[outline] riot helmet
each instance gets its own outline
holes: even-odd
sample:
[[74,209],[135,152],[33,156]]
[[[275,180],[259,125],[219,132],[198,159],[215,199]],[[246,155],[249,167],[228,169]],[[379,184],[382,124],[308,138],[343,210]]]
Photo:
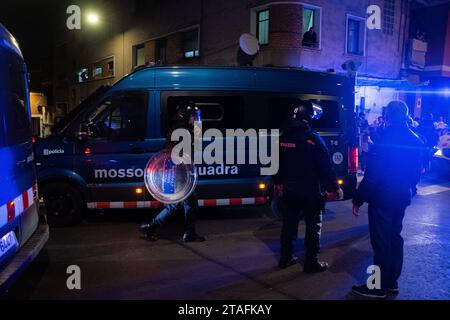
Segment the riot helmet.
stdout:
[[190,123],[190,122],[201,121],[201,114],[200,109],[196,106],[194,102],[189,101],[189,102],[179,104],[176,109],[176,111],[175,116],[173,120],[180,121],[184,121]]
[[293,125],[308,124],[310,125],[313,119],[319,120],[323,114],[323,108],[318,105],[309,101],[302,101],[293,105],[290,117],[290,120]]

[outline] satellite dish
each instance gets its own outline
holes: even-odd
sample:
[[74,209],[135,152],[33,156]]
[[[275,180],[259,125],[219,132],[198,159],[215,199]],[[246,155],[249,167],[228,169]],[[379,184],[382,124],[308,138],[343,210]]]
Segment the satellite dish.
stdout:
[[349,60],[348,60],[342,65],[342,69],[346,71],[347,71],[348,75],[354,77],[355,77],[359,68],[361,67],[362,63],[361,61]]
[[260,47],[259,42],[257,38],[251,34],[247,33],[246,33],[242,35],[241,36],[239,41],[241,50],[248,55],[252,56],[258,54]]
[[239,48],[237,56],[237,61],[240,66],[252,66],[254,60],[257,56],[261,47],[257,38],[251,34],[246,33],[240,36],[239,43]]

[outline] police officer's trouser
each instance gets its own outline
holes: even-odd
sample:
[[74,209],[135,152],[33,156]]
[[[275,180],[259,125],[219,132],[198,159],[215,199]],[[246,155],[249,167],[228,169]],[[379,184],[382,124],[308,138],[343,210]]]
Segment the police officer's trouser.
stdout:
[[397,281],[401,274],[403,265],[403,250],[404,242],[401,235],[403,219],[405,215],[405,207],[398,207],[382,208],[370,204],[368,209],[369,221],[369,226],[371,242],[374,253],[374,264],[380,268],[381,274],[381,285],[383,289],[392,288],[398,285]]
[[164,225],[172,216],[176,215],[179,211],[183,210],[184,214],[185,222],[185,233],[195,233],[195,227],[196,217],[198,209],[198,201],[197,197],[194,192],[187,200],[180,203],[167,205],[164,208],[152,222],[152,224],[158,227]]
[[289,197],[283,197],[280,206],[283,221],[281,237],[281,260],[288,260],[292,257],[295,243],[298,236],[298,229],[299,221],[304,218],[305,220],[305,238],[304,242],[306,254],[306,262],[313,262],[317,261],[317,256],[320,250],[320,242],[322,222],[322,207],[319,199],[314,201],[304,199]]

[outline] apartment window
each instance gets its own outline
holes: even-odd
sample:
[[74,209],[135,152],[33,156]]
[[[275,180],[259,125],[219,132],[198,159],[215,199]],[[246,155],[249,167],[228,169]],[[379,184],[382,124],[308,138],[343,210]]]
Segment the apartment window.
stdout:
[[85,82],[89,80],[89,72],[87,67],[81,67],[77,74],[77,78],[79,83]]
[[93,70],[93,77],[94,79],[99,78],[101,78],[103,73],[103,69],[102,66],[95,66]]
[[384,0],[383,17],[383,33],[389,35],[393,35],[394,30],[395,10],[395,0]]
[[109,76],[114,76],[114,60],[112,57],[111,60],[107,62],[107,67],[108,65],[107,71]]
[[304,5],[302,12],[302,22],[303,20],[302,29],[302,46],[309,47],[319,47],[320,37],[320,19],[321,15],[320,8],[307,5]]
[[258,11],[257,14],[257,35],[259,42],[261,45],[265,45],[269,43],[269,11],[267,8],[266,10]]
[[191,30],[184,33],[184,39],[183,37],[184,45],[183,44],[184,48],[183,47],[184,53],[184,57],[190,59],[188,58],[192,58],[199,57],[200,52],[199,51],[199,29],[197,28],[192,30]]
[[109,57],[109,58],[102,60],[101,64],[103,69],[103,78],[112,77],[114,76],[114,57]]
[[99,80],[115,76],[114,75],[114,57],[108,57],[97,62],[93,63],[83,66],[78,70],[77,75],[77,82],[80,83],[86,82],[92,80]]
[[162,39],[157,39],[155,43],[156,49],[156,64],[159,65],[165,64],[166,60],[166,54],[167,42],[167,38],[160,38]]
[[347,53],[357,55],[364,55],[364,48],[365,26],[365,19],[363,18],[348,16],[347,19],[347,47],[346,49]]
[[133,49],[134,54],[133,63],[133,67],[137,67],[145,65],[145,44],[139,44],[141,45],[134,46],[134,51]]

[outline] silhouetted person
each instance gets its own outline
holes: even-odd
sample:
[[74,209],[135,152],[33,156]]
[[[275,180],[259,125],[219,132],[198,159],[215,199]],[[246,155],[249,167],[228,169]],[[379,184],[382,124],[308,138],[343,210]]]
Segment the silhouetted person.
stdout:
[[423,140],[425,144],[427,150],[425,154],[424,164],[425,170],[430,171],[431,161],[432,157],[435,151],[435,149],[439,142],[439,135],[434,125],[432,113],[424,116],[419,126],[416,131]]
[[297,238],[299,221],[304,216],[306,228],[304,241],[306,257],[304,268],[304,273],[315,273],[327,271],[328,263],[318,261],[318,255],[320,248],[320,239],[322,223],[322,212],[324,208],[325,200],[322,190],[326,190],[328,198],[333,200],[343,198],[343,193],[337,183],[336,175],[333,170],[326,144],[319,135],[310,127],[315,114],[314,108],[311,102],[303,102],[298,105],[294,106],[290,118],[288,127],[284,131],[280,139],[280,170],[274,179],[276,196],[281,198],[279,205],[283,220],[281,240],[281,252],[279,264],[279,268],[286,268],[297,263],[298,259],[293,256],[294,244]]
[[381,288],[370,289],[365,285],[353,287],[353,293],[366,297],[377,298],[385,298],[389,292],[394,294],[398,293],[398,280],[401,274],[403,265],[403,249],[404,243],[401,234],[403,221],[406,208],[411,204],[412,190],[420,179],[422,164],[423,143],[419,137],[409,129],[407,124],[408,108],[404,102],[394,101],[389,104],[386,111],[386,127],[382,132],[379,139],[370,152],[365,176],[353,198],[353,214],[359,217],[359,209],[365,203],[369,203],[369,225],[370,237],[374,255],[374,264],[380,268],[381,274]]
[[[186,200],[176,204],[167,204],[161,212],[153,219],[149,223],[141,225],[140,230],[143,236],[150,241],[157,241],[158,239],[156,235],[157,230],[162,226],[165,225],[169,218],[180,212],[184,212],[185,224],[184,232],[182,238],[183,242],[202,242],[206,241],[205,237],[198,235],[196,231],[196,219],[198,208],[198,200],[194,191]],[[186,105],[179,105],[166,136],[166,144],[165,148],[169,150],[173,148],[176,143],[171,140],[172,133],[178,129],[183,129],[188,130],[192,138],[194,135],[194,124],[197,112],[199,111],[193,102]]]
[[317,47],[318,42],[317,39],[317,35],[314,28],[315,27],[311,27],[308,32],[307,32],[303,35],[302,46],[313,47]]

